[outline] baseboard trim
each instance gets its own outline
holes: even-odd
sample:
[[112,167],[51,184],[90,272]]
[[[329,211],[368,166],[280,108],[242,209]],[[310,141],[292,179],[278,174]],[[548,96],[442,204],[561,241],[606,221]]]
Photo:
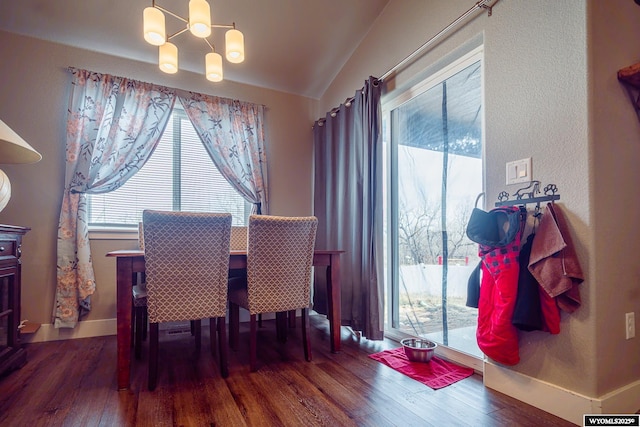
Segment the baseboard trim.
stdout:
[[117,330],[116,319],[107,319],[91,321],[92,320],[78,322],[75,328],[55,328],[53,324],[42,324],[36,332],[32,334],[21,334],[21,341],[24,343],[30,343],[85,338],[110,335],[115,335]]
[[[32,334],[21,334],[21,341],[24,343],[31,343],[83,338],[112,335],[116,335],[117,331],[117,323],[115,318],[109,319],[81,321],[77,323],[75,328],[60,328],[56,329],[53,324],[42,324],[38,330]],[[249,322],[249,316],[247,310],[241,310],[240,315],[240,322]],[[274,313],[265,313],[262,320],[270,320],[275,318]],[[167,329],[171,327],[167,324],[160,324],[160,330]],[[208,319],[204,319],[202,325],[208,325]]]
[[485,361],[483,378],[485,386],[507,395],[578,425],[583,425],[583,414],[632,414],[639,410],[638,406],[640,401],[640,381],[637,381],[598,398],[589,397],[525,375],[489,362]]
[[640,380],[638,380],[601,397],[601,409],[603,414],[635,414],[640,413]]

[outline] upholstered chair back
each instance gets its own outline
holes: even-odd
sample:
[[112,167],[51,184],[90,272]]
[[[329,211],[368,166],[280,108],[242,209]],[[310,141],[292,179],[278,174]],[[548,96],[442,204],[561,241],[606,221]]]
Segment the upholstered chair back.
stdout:
[[248,307],[250,314],[270,312],[280,312],[310,307],[310,297],[311,271],[317,226],[317,217],[288,217],[261,215],[251,215],[249,219],[247,263],[247,289]]
[[231,233],[231,250],[247,250],[247,240],[248,226],[232,226]]
[[144,251],[144,238],[143,227],[143,223],[141,220],[138,224],[138,243],[139,249]]
[[148,316],[150,322],[154,323],[220,317],[224,317],[226,313],[228,285],[227,286],[232,216],[228,214],[159,211],[145,210],[143,214]]

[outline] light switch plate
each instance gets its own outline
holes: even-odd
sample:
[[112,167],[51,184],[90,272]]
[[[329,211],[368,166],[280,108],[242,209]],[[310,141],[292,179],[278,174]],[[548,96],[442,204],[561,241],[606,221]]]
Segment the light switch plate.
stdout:
[[506,164],[506,184],[508,185],[522,183],[527,183],[533,181],[532,172],[532,161],[531,157],[524,159],[508,162]]
[[634,312],[630,312],[625,314],[625,327],[626,339],[630,339],[635,337],[635,314]]

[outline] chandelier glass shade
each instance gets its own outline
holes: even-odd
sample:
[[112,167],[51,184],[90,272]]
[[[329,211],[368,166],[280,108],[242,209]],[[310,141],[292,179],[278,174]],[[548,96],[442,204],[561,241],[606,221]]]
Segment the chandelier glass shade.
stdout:
[[173,74],[178,71],[178,56],[177,47],[173,44],[169,42],[165,42],[163,45],[159,46],[159,68],[166,73]]
[[225,35],[226,55],[227,60],[232,63],[240,63],[244,61],[244,39],[243,35],[240,31],[233,29],[227,31]]
[[206,70],[205,73],[207,79],[213,82],[217,82],[222,81],[223,77],[222,62],[222,56],[215,52],[211,52],[205,55]]
[[164,15],[160,10],[153,7],[146,7],[143,12],[144,28],[144,38],[149,43],[156,46],[160,46],[166,42],[165,23],[165,19]]
[[208,37],[211,33],[210,7],[206,0],[189,0],[189,29],[194,36],[202,38]]
[[[235,23],[229,25],[211,24],[211,17],[210,6],[206,0],[189,0],[189,15],[188,20],[160,6],[153,0],[151,6],[144,9],[143,14],[143,29],[144,39],[152,45],[158,46],[159,58],[159,68],[164,72],[172,74],[178,72],[178,47],[169,41],[175,37],[187,31],[195,36],[203,39],[212,51],[205,55],[205,74],[207,79],[214,82],[220,82],[223,78],[222,56],[216,52],[215,46],[206,38],[212,34],[212,28],[227,28],[228,30],[225,35],[225,56],[228,62],[236,64],[244,61],[245,57],[243,33],[235,28]],[[184,23],[185,27],[173,34],[167,36],[165,21],[165,13],[170,15]]]

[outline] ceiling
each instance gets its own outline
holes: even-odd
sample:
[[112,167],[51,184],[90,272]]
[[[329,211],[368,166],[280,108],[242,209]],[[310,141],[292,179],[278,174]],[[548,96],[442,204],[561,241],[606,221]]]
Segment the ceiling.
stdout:
[[[223,63],[224,79],[314,98],[319,98],[363,38],[389,0],[209,0],[213,24],[236,24],[236,28],[244,33],[246,58],[242,64]],[[142,14],[144,8],[151,5],[152,0],[1,0],[0,5],[0,30],[21,34],[89,50],[150,63],[157,63],[157,47],[147,44],[142,37]],[[210,50],[205,42],[186,32],[172,39],[179,52],[179,68],[202,74],[204,79],[204,55]],[[157,4],[183,17],[188,16],[188,0],[158,0]],[[224,29],[214,28],[209,39],[219,52],[224,52]],[[167,34],[173,34],[185,26],[179,19],[166,15]]]

